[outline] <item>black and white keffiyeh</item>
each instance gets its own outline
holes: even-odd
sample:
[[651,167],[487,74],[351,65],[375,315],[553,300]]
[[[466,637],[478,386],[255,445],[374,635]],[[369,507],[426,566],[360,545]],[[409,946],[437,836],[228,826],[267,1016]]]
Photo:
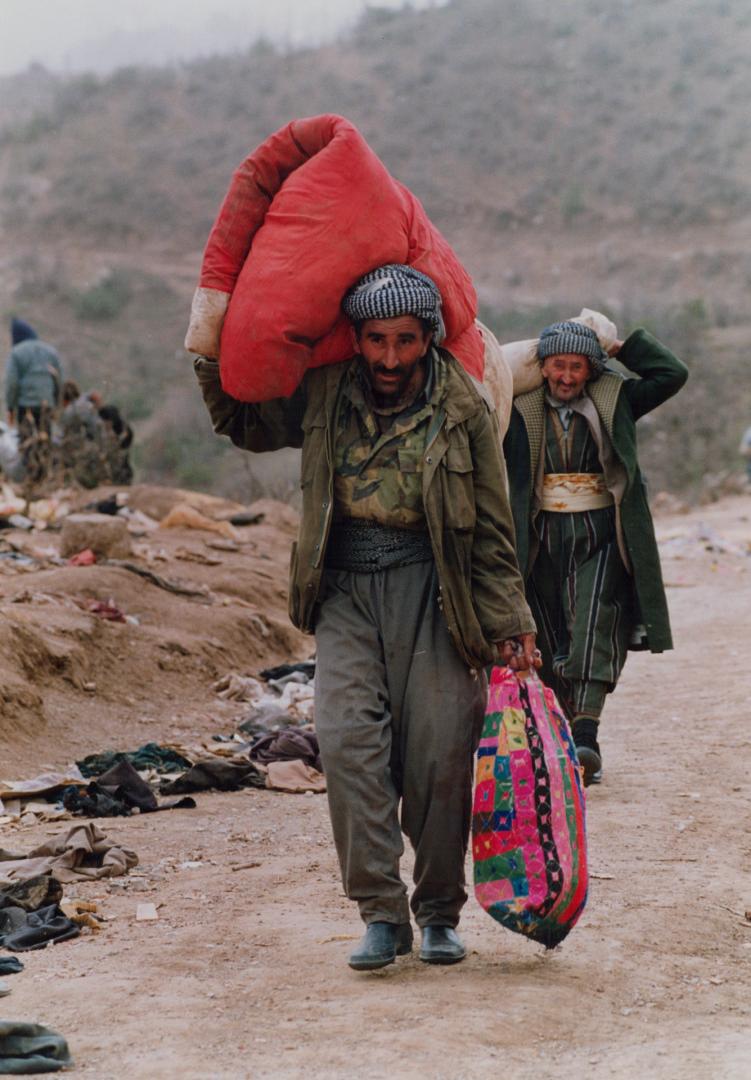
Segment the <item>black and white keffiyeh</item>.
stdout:
[[345,314],[353,322],[368,319],[383,319],[409,315],[430,321],[433,328],[433,343],[438,344],[445,338],[445,327],[441,311],[442,301],[439,290],[430,277],[412,267],[402,264],[387,264],[371,271],[362,277],[345,296],[341,306]]
[[538,357],[541,362],[552,355],[584,355],[591,361],[593,374],[598,375],[604,371],[608,358],[600,343],[595,331],[583,324],[570,321],[564,321],[549,325],[541,332],[538,347]]

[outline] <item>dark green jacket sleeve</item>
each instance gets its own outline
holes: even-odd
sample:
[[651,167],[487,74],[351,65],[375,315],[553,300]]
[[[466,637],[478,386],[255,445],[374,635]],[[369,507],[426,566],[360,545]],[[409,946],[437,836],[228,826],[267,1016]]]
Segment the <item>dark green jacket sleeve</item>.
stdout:
[[524,587],[517,561],[513,520],[505,485],[506,474],[496,416],[483,409],[471,422],[469,434],[472,452],[476,519],[471,565],[472,595],[479,622],[487,639],[493,643],[522,634],[535,632],[535,624],[525,598]]
[[215,432],[228,437],[236,446],[255,452],[271,451],[287,447],[301,447],[303,441],[302,420],[306,403],[305,380],[291,398],[282,398],[259,404],[249,404],[238,401],[226,393],[221,386],[218,362],[200,356],[194,362],[194,368],[204,400]]
[[688,378],[688,369],[678,358],[646,330],[637,329],[626,339],[617,356],[618,361],[639,377],[627,380],[623,389],[635,420],[659,406],[680,390]]

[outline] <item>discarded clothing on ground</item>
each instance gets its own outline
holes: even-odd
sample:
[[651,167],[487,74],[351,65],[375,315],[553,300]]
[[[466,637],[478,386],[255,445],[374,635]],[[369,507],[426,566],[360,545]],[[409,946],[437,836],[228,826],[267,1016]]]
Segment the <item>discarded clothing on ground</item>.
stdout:
[[57,904],[62,900],[63,890],[59,880],[47,874],[41,874],[22,881],[17,881],[0,889],[0,913],[7,907],[17,907],[29,912],[51,904]]
[[62,912],[57,904],[51,904],[36,911],[28,912],[19,907],[8,907],[0,910],[0,945],[13,951],[30,951],[45,948],[48,943],[61,941],[76,937],[80,934],[80,928]]
[[270,762],[267,767],[266,786],[270,789],[290,793],[322,793],[326,791],[326,782],[324,774],[300,759]]
[[279,680],[290,674],[299,672],[307,675],[309,680],[313,679],[315,675],[315,659],[297,662],[283,663],[274,667],[268,668],[260,672],[260,676],[267,681],[272,680]]
[[54,838],[25,855],[0,849],[0,886],[4,887],[14,882],[26,880],[41,874],[49,873],[62,882],[75,882],[84,879],[94,880],[125,875],[138,861],[138,856],[134,852],[110,843],[105,834],[91,822],[75,826],[58,838]]
[[128,761],[138,772],[153,769],[160,773],[178,772],[189,767],[193,763],[174,749],[151,742],[132,752],[118,752],[110,751],[99,754],[93,754],[76,763],[83,778],[99,776],[121,761]]
[[54,1031],[39,1024],[8,1020],[0,1020],[0,1074],[38,1074],[57,1071],[73,1065],[66,1040]]
[[54,794],[70,784],[81,782],[84,778],[77,766],[72,766],[63,771],[53,771],[41,774],[29,780],[9,781],[0,781],[0,799],[21,799],[34,796],[46,796]]
[[63,806],[72,813],[84,815],[88,817],[129,816],[135,809],[142,813],[148,813],[177,808],[195,808],[195,801],[188,797],[160,805],[152,788],[139,774],[128,759],[119,761],[99,776],[98,780],[92,780],[84,791],[77,787],[67,787],[63,793]]
[[17,973],[23,970],[24,966],[22,962],[15,956],[0,956],[0,975],[7,975]]
[[15,951],[23,951],[45,947],[49,941],[63,940],[77,935],[75,926],[58,906],[63,896],[63,890],[59,881],[50,875],[38,875],[23,881],[19,881],[0,889],[0,945]]
[[266,787],[265,773],[260,770],[245,756],[227,759],[213,757],[198,761],[181,776],[171,781],[163,781],[160,787],[161,794],[181,794],[191,792],[216,789],[224,791],[230,791],[248,787]]
[[276,704],[267,704],[252,709],[251,713],[237,726],[237,731],[246,736],[250,737],[252,741],[272,730],[277,730],[288,725],[289,718],[287,712],[280,706]]
[[107,621],[123,623],[127,622],[126,614],[116,605],[112,599],[106,600],[98,600],[94,598],[88,597],[75,600],[76,604],[82,609]]
[[286,727],[258,739],[251,747],[249,755],[251,759],[264,764],[281,761],[300,760],[311,766],[318,772],[323,772],[317,738],[314,732],[290,727]]
[[260,700],[264,695],[264,687],[253,677],[242,676],[235,673],[229,673],[212,684],[212,690],[225,700],[252,701]]

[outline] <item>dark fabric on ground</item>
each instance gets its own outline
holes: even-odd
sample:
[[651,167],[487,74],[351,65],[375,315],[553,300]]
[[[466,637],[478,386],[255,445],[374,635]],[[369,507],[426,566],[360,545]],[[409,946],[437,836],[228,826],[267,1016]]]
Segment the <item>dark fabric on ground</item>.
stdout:
[[260,677],[266,680],[276,680],[294,672],[301,672],[307,675],[310,679],[314,678],[316,660],[307,660],[302,662],[286,663],[260,671]]
[[44,948],[50,942],[55,942],[69,939],[80,935],[80,927],[67,918],[55,903],[34,912],[27,912],[20,908],[6,908],[0,911],[0,944],[13,951],[29,951]]
[[54,1031],[39,1024],[7,1020],[0,1020],[0,1074],[37,1074],[58,1071],[73,1064],[66,1040]]
[[266,514],[259,512],[243,511],[233,515],[229,519],[230,523],[235,526],[249,526],[262,523],[265,519]]
[[41,874],[24,881],[12,883],[0,889],[0,912],[7,907],[17,907],[29,911],[35,911],[41,907],[59,903],[63,896],[63,888],[59,881],[47,874]]
[[323,772],[319,751],[318,740],[314,732],[288,727],[263,736],[252,745],[249,754],[250,758],[265,764],[276,761],[303,760],[318,771]]
[[71,813],[79,813],[89,817],[116,816],[128,816],[136,809],[143,813],[179,808],[195,808],[194,799],[186,798],[160,805],[152,788],[139,774],[128,760],[121,760],[100,776],[98,780],[91,781],[84,793],[75,787],[68,787],[63,794],[63,804]]
[[134,752],[116,752],[112,751],[91,755],[76,763],[84,777],[100,776],[114,765],[123,760],[129,761],[137,771],[153,769],[161,773],[175,772],[189,768],[192,763],[176,751],[153,743],[147,743]]
[[265,777],[251,761],[244,759],[224,760],[216,758],[198,762],[181,776],[172,781],[163,781],[160,788],[162,794],[181,794],[190,792],[215,789],[228,791],[246,787],[265,788]]
[[3,976],[20,972],[24,967],[23,963],[15,956],[0,956],[0,975]]

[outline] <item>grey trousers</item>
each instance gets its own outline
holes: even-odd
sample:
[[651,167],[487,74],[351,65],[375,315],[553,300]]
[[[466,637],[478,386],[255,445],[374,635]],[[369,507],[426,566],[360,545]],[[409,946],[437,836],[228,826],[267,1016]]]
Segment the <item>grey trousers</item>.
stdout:
[[367,574],[327,570],[324,576],[322,603],[316,626],[316,727],[326,778],[331,821],[346,895],[358,903],[363,921],[409,922],[408,892],[398,869],[404,849],[401,830],[407,835],[415,851],[414,884],[411,906],[419,926],[456,926],[466,897],[464,869],[471,815],[473,753],[479,739],[486,700],[485,675],[473,675],[459,658],[438,605],[438,581],[433,561]]

